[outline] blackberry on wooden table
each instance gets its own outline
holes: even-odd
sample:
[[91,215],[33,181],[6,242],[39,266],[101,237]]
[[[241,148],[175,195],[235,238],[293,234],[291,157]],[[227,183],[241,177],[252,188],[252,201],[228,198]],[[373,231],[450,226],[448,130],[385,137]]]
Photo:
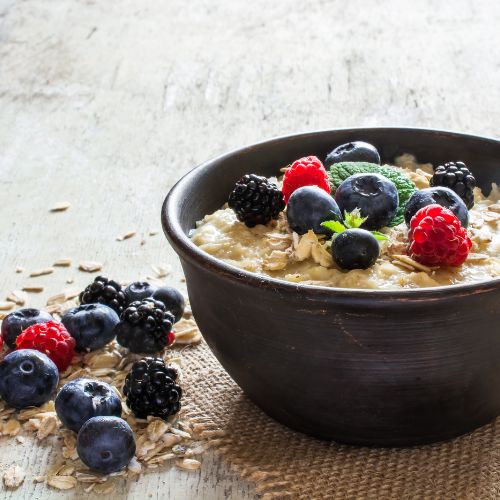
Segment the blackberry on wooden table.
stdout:
[[91,284],[86,287],[84,291],[80,294],[79,299],[81,304],[101,303],[113,308],[119,315],[124,310],[127,300],[120,284],[115,281],[99,275]]
[[156,416],[166,420],[170,416],[178,412],[181,406],[182,391],[181,387],[177,384],[178,373],[175,369],[165,364],[163,360],[159,358],[146,357],[134,363],[125,380],[123,391],[126,398],[126,402],[137,418],[145,418],[148,416]]
[[160,351],[172,343],[175,337],[172,331],[172,326],[175,320],[173,314],[166,310],[165,305],[161,302],[151,298],[147,298],[140,301],[133,302],[124,310],[116,327],[116,338],[119,344],[135,353],[141,353],[152,354]]

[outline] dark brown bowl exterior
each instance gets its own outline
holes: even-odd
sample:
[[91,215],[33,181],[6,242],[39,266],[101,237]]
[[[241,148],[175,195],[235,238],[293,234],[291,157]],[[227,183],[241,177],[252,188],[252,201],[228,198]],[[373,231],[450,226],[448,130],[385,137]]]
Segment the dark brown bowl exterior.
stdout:
[[363,140],[376,145],[385,161],[391,161],[398,153],[411,152],[423,162],[465,161],[474,172],[480,184],[488,193],[490,182],[500,182],[500,141],[455,133],[416,129],[386,128],[326,131],[279,138],[236,151],[206,163],[190,172],[169,192],[162,209],[162,222],[165,233],[181,259],[193,312],[204,337],[222,365],[251,399],[273,418],[292,428],[317,437],[355,444],[387,446],[405,446],[439,441],[465,433],[485,424],[500,414],[500,279],[478,284],[403,291],[351,290],[297,285],[245,272],[216,260],[193,245],[187,236],[197,220],[223,205],[235,181],[248,172],[275,176],[279,168],[302,156],[314,154],[322,158],[336,145],[353,140]]

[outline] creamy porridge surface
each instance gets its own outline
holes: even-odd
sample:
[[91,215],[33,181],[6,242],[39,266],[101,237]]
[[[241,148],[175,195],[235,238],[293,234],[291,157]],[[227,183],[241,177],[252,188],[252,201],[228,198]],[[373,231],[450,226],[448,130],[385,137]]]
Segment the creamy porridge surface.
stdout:
[[[194,243],[206,252],[215,257],[244,270],[292,282],[314,285],[349,288],[378,289],[394,289],[428,287],[485,281],[500,276],[500,225],[500,191],[494,183],[491,192],[486,198],[477,187],[475,191],[475,205],[469,213],[470,221],[468,230],[473,246],[466,262],[459,267],[430,268],[414,261],[405,255],[407,244],[407,226],[403,224],[382,230],[390,239],[381,243],[381,254],[375,265],[365,270],[358,269],[347,271],[337,268],[328,249],[330,242],[310,231],[302,237],[290,231],[285,215],[281,213],[278,220],[251,228],[238,221],[234,212],[225,206],[200,221],[191,236]],[[395,159],[395,165],[411,179],[419,189],[428,187],[432,172],[431,164],[418,164],[412,155],[404,155]]]

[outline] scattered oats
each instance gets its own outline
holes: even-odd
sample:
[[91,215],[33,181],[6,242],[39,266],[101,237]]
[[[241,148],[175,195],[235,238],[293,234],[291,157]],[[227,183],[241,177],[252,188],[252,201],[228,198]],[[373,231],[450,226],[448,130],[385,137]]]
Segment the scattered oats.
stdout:
[[3,312],[0,312],[0,320],[2,320],[6,318],[7,317],[7,313]]
[[41,475],[39,476],[35,476],[34,478],[34,482],[38,483],[45,482],[47,478],[45,475]]
[[52,315],[58,313],[56,314],[61,314],[61,305],[59,304],[51,304],[53,305],[46,306],[46,311],[50,314]]
[[313,260],[322,267],[329,268],[333,267],[333,259],[331,253],[327,251],[324,244],[318,243],[312,246],[311,252]]
[[301,236],[294,232],[293,235],[294,259],[298,261],[303,261],[310,257],[312,252],[312,246],[318,242],[317,237],[311,229],[307,233]]
[[495,222],[499,220],[500,220],[500,213],[495,212],[491,211],[487,211],[481,215],[486,222]]
[[133,473],[134,474],[140,474],[142,469],[142,467],[135,456],[131,459],[131,460],[128,465],[128,471]]
[[175,334],[175,343],[178,345],[187,345],[196,344],[202,341],[202,336],[201,334],[198,330],[194,331],[194,332],[177,337],[177,331]]
[[432,268],[424,265],[417,262],[408,256],[406,255],[401,255],[397,254],[393,256],[396,260],[397,260],[406,264],[413,267],[415,269],[429,273],[434,269]]
[[59,490],[68,490],[76,487],[77,483],[75,477],[68,475],[57,475],[48,478],[47,484],[52,487]]
[[91,474],[84,472],[76,472],[76,478],[79,482],[88,483],[102,483],[107,481],[108,477],[106,476],[99,476]]
[[281,270],[285,269],[288,264],[289,260],[289,252],[280,250],[273,250],[270,254],[265,257],[263,264],[263,269],[273,271]]
[[148,436],[150,441],[154,442],[158,441],[161,437],[171,429],[171,425],[160,419],[155,419],[151,421],[146,430]]
[[136,231],[129,231],[123,235],[116,238],[117,241],[122,241],[134,237],[136,233]]
[[105,495],[109,494],[113,492],[115,488],[114,484],[110,483],[108,484],[99,484],[95,485],[94,490],[97,494]]
[[82,271],[91,273],[99,271],[102,269],[102,264],[98,262],[94,261],[84,261],[79,264],[79,269]]
[[62,201],[63,202],[58,202],[49,210],[52,212],[59,212],[67,210],[72,205],[68,202]]
[[155,466],[164,462],[171,459],[176,458],[176,454],[169,452],[167,452],[153,457],[148,460],[147,463],[148,468],[150,468],[154,465]]
[[16,441],[20,444],[24,445],[26,441],[24,437],[22,436],[16,436]]
[[25,270],[25,268],[20,266],[16,267],[16,268],[15,272],[19,274],[20,273],[24,272]]
[[76,448],[76,435],[68,430],[63,430],[63,443],[62,454],[64,458],[74,460],[78,459],[78,454]]
[[71,475],[74,473],[75,469],[74,465],[68,464],[64,464],[59,470],[57,474],[60,475]]
[[25,478],[25,472],[22,468],[17,465],[13,465],[4,473],[3,478],[4,483],[7,488],[16,488],[20,486],[23,482]]
[[27,285],[22,288],[23,291],[33,293],[40,293],[44,291],[44,287],[39,285]]
[[392,260],[391,263],[398,266],[410,271],[414,271],[415,270],[412,266],[398,260]]
[[163,278],[167,276],[171,273],[171,266],[167,264],[161,264],[157,266],[152,265],[151,267],[157,276],[157,278]]
[[172,447],[172,453],[174,453],[176,455],[180,455],[184,456],[186,453],[188,449],[185,445],[179,444]]
[[172,433],[182,438],[190,439],[191,438],[191,434],[182,430],[174,428],[172,428]]
[[15,303],[13,302],[8,301],[6,302],[0,302],[0,311],[8,311],[12,309],[15,305]]
[[490,260],[490,256],[485,254],[477,253],[469,253],[468,258],[467,256],[467,261],[472,262],[486,262]]
[[66,296],[64,292],[59,293],[48,298],[46,304],[47,306],[51,306],[63,303],[66,299]]
[[488,210],[492,212],[500,213],[500,203],[495,203],[489,206],[488,205]]
[[149,236],[154,236],[158,234],[160,232],[157,230],[150,230],[149,232]]
[[56,260],[53,265],[57,267],[70,267],[72,263],[72,259],[70,258],[63,258]]
[[32,277],[37,277],[46,275],[51,274],[54,272],[54,268],[50,267],[45,268],[41,269],[31,272],[29,276]]
[[24,421],[37,416],[42,416],[46,414],[51,414],[55,415],[54,401],[50,400],[39,407],[29,408],[20,411],[17,416],[18,420]]
[[17,305],[22,306],[26,304],[28,300],[28,295],[24,292],[19,290],[15,290],[9,294],[6,298],[7,302],[8,301],[14,302]]
[[66,281],[67,284],[72,284],[74,282],[74,278],[68,278]]
[[21,428],[21,426],[18,420],[11,418],[4,423],[0,425],[0,427],[1,435],[6,436],[14,437],[15,436],[20,432]]
[[116,352],[107,352],[103,353],[99,351],[85,355],[84,360],[85,365],[93,369],[101,369],[105,368],[112,369],[116,368],[122,359],[121,355]]
[[40,426],[37,433],[37,439],[42,440],[48,436],[56,433],[58,425],[58,421],[56,417],[52,415],[48,415],[46,418],[42,418]]
[[179,468],[186,470],[197,470],[200,468],[201,464],[198,460],[187,458],[184,458],[176,460],[176,466]]

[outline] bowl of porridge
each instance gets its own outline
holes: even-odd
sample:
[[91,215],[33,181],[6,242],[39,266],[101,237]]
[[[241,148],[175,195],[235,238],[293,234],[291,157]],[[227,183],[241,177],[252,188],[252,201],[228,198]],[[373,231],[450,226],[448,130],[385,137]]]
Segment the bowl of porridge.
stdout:
[[226,370],[251,399],[272,418],[294,429],[317,437],[349,443],[388,446],[405,446],[444,440],[473,430],[500,415],[500,307],[500,189],[500,140],[442,131],[398,128],[369,128],[326,131],[281,137],[228,153],[196,168],[179,181],[169,193],[161,210],[164,232],[181,259],[193,313],[207,343]]

